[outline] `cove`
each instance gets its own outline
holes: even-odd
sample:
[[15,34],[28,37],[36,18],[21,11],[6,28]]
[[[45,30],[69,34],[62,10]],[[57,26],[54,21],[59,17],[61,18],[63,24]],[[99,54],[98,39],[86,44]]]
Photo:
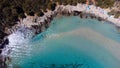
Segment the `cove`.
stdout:
[[[25,44],[27,47],[28,48],[23,50],[26,51],[28,51],[27,54],[23,53],[19,54],[22,56],[16,56],[13,58],[12,59],[12,63],[14,67],[25,68],[120,68],[119,52],[120,52],[117,47],[115,48],[115,46],[119,46],[120,42],[120,36],[117,30],[114,25],[104,22],[98,21],[95,19],[82,19],[77,16],[71,16],[69,17],[63,16],[61,17],[56,17],[51,23],[50,27],[45,31],[36,36],[27,44]],[[24,45],[23,43],[22,45]],[[112,48],[113,46],[114,48]]]

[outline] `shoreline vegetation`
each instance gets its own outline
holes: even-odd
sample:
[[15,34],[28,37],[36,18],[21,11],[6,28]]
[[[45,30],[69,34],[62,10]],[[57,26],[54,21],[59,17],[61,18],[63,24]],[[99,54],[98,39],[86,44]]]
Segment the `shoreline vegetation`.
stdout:
[[[16,22],[21,20],[22,19],[26,18],[28,16],[33,16],[38,15],[36,16],[41,17],[45,14],[43,13],[49,12],[49,10],[54,11],[57,5],[57,3],[60,5],[72,5],[76,6],[77,4],[78,3],[85,4],[85,3],[90,5],[93,4],[100,7],[105,8],[110,8],[114,5],[115,1],[116,0],[63,0],[65,1],[61,0],[34,0],[36,1],[30,0],[0,0],[0,25],[1,26],[0,29],[0,43],[1,43],[4,37],[8,35],[10,35],[6,32],[9,28],[10,30],[14,25],[18,24]],[[113,13],[113,11],[109,14],[116,14],[118,18],[119,12],[114,11]]]
[[[15,1],[7,0],[0,0],[0,8],[2,13],[0,13],[0,25],[2,26],[0,30],[0,43],[5,42],[3,39],[7,40],[4,38],[6,37],[10,34],[16,31],[20,26],[24,26],[35,30],[35,33],[38,34],[43,31],[49,27],[50,23],[54,17],[61,15],[66,16],[79,16],[81,18],[89,18],[96,19],[100,21],[104,21],[111,22],[111,23],[116,25],[119,29],[120,25],[120,19],[118,18],[114,18],[113,14],[111,15],[107,15],[109,14],[108,11],[104,10],[107,8],[111,8],[113,6],[114,2],[114,0],[108,0],[102,1],[98,0],[91,0],[95,2],[92,2],[88,0],[55,0],[35,0],[33,3],[33,0],[13,0]],[[2,62],[0,59],[0,67],[3,66],[5,66],[6,65],[4,60],[2,58]],[[4,43],[5,44],[1,44],[0,46],[4,46],[2,47],[4,48],[6,44]],[[11,58],[6,57],[9,59]],[[111,2],[109,3],[108,1],[109,1]],[[105,9],[102,9],[103,7]],[[102,8],[100,8],[101,6]],[[1,49],[0,51],[2,51]],[[3,68],[5,67],[1,67]],[[88,1],[90,2],[87,2]],[[85,4],[86,3],[88,4]],[[92,5],[93,4],[95,5]]]
[[[67,5],[71,5],[75,6],[79,3],[84,4],[93,5],[91,4],[107,9],[105,8],[109,8],[113,7],[113,6],[115,2],[115,0],[63,0],[65,1],[59,0],[35,0],[33,3],[33,0],[13,0],[15,1],[9,0],[0,0],[0,12],[1,10],[0,17],[0,26],[1,24],[0,31],[0,43],[2,42],[4,37],[9,35],[9,33],[7,31],[13,27],[17,24],[18,24],[17,21],[19,21],[29,16],[33,17],[34,16],[43,17],[45,13],[50,11],[54,11],[57,5],[57,4],[66,6]],[[118,15],[115,17],[119,17],[119,15],[120,13],[113,10],[114,11],[112,11],[108,14],[114,15],[112,14]]]

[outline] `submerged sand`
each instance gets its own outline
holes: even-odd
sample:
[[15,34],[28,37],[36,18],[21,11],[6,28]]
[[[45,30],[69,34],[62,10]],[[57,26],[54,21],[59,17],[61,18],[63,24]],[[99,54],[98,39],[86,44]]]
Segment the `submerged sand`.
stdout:
[[54,36],[51,37],[53,38],[65,36],[73,35],[73,34],[78,36],[82,36],[96,43],[101,44],[101,48],[102,47],[106,49],[112,53],[114,57],[115,56],[119,61],[120,59],[120,43],[116,41],[101,34],[95,31],[90,28],[81,28],[68,32],[61,33],[57,35],[57,34]]

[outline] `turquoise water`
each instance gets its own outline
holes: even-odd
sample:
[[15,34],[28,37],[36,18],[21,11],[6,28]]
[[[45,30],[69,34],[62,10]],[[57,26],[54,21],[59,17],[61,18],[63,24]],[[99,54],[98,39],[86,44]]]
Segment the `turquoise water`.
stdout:
[[[115,43],[118,43],[119,45],[120,40],[120,36],[116,29],[112,24],[106,23],[101,22],[94,19],[82,19],[76,16],[77,17],[72,16],[74,17],[58,17],[53,20],[50,27],[45,31],[33,38],[29,44],[31,45],[26,45],[31,47],[29,54],[31,55],[27,56],[18,57],[14,60],[13,58],[13,64],[20,67],[21,68],[120,68],[120,61],[117,59],[119,58],[115,56],[113,52],[111,52],[109,48],[103,46],[109,46]],[[104,42],[104,40],[107,40],[107,39],[112,40],[109,45],[109,40],[107,43],[106,41]],[[102,41],[101,41],[99,40],[103,40],[103,43]]]

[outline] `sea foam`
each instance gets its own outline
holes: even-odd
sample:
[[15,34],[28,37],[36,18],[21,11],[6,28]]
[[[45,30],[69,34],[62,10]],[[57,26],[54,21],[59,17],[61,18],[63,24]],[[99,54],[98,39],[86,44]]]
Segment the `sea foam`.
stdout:
[[[2,55],[5,57],[15,58],[15,59],[12,59],[12,61],[13,63],[16,58],[17,60],[18,56],[20,58],[24,56],[29,56],[30,55],[30,51],[31,49],[29,44],[28,44],[31,38],[35,35],[33,30],[30,29],[24,26],[22,26],[18,28],[16,32],[13,33],[8,36],[9,42],[9,44],[5,46],[5,47],[2,52]],[[18,61],[20,61],[19,59]]]

